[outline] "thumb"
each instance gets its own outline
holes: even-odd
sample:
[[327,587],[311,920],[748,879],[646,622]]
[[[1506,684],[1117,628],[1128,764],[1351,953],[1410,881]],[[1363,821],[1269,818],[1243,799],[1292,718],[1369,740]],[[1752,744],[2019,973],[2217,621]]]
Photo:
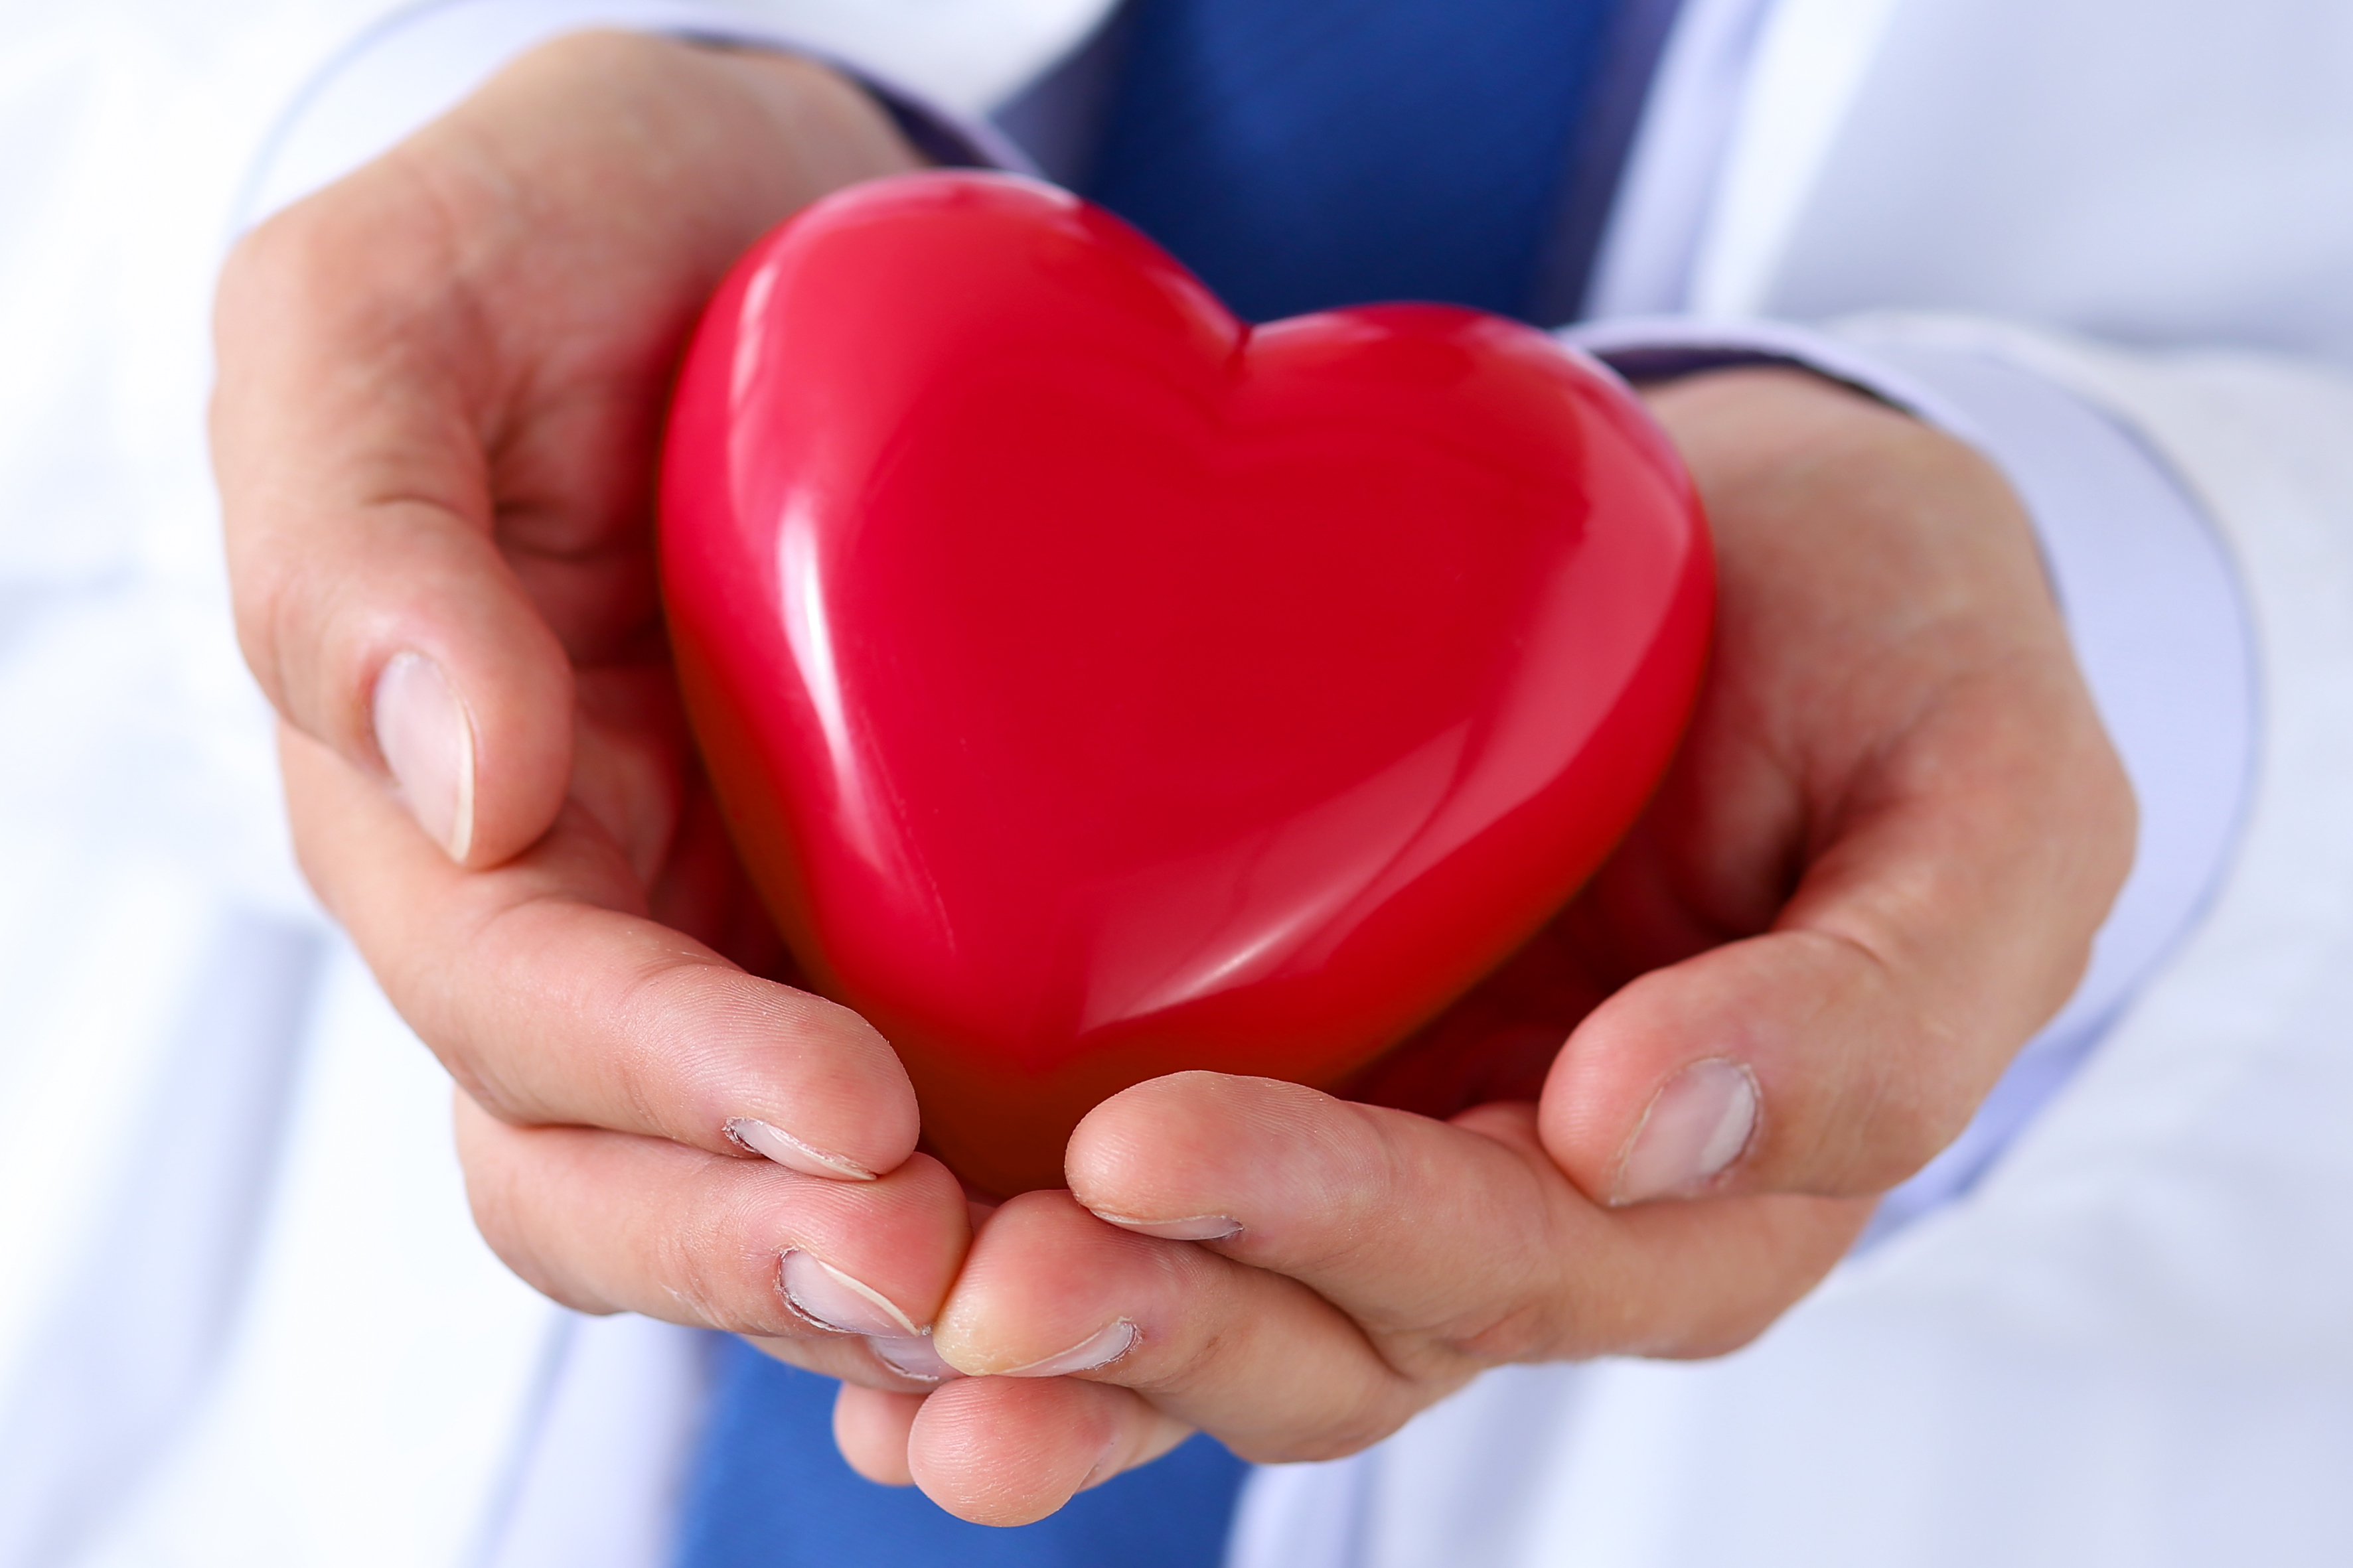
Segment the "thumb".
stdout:
[[1546,1079],[1538,1123],[1546,1149],[1587,1194],[1613,1204],[1701,1194],[1783,1192],[1841,1197],[1876,1195],[1905,1179],[1958,1135],[2023,1042],[2064,1003],[2086,966],[2092,940],[2128,868],[2134,816],[2128,785],[2086,701],[2062,690],[2062,700],[1956,709],[1905,738],[1857,794],[1872,798],[1819,853],[1772,930],[1641,976],[1594,1010],[1571,1035]]
[[562,804],[572,763],[572,671],[565,651],[500,552],[476,388],[489,380],[488,351],[448,300],[443,236],[396,172],[377,165],[273,219],[242,241],[224,268],[216,313],[219,372],[211,417],[239,642],[262,688],[288,722],[395,788],[422,829],[462,865],[502,862],[543,835]]

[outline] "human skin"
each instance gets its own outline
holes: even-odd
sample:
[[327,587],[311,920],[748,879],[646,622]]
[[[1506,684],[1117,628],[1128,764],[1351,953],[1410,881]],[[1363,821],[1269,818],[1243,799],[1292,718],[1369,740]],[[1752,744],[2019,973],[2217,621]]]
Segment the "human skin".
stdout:
[[[1363,1447],[1489,1365],[1615,1354],[1711,1356],[1751,1340],[1838,1261],[1881,1194],[1951,1141],[2024,1037],[2065,999],[2129,859],[2132,801],[2074,672],[2027,526],[1997,475],[1960,445],[1849,391],[1788,370],[1736,370],[1651,390],[1649,401],[1693,468],[1710,511],[1723,579],[1715,660],[1690,737],[1637,832],[1542,944],[1556,1005],[1596,1000],[1520,1100],[1493,1100],[1441,1121],[1270,1081],[1187,1073],[1135,1087],[1096,1109],[1071,1139],[1068,1192],[1025,1194],[987,1218],[936,1323],[935,1344],[970,1380],[923,1398],[845,1389],[836,1427],[853,1463],[872,1476],[912,1479],[965,1516],[1015,1522],[1203,1427],[1254,1460],[1327,1458]],[[1754,1073],[1764,1108],[1735,1162],[1663,1201],[1625,1202],[1644,1113],[1692,1062],[1732,1061]],[[1015,1369],[1061,1365],[1080,1345],[1124,1352],[1107,1365],[1032,1384]],[[1430,1043],[1459,1058],[1468,1036],[1439,1030]]]
[[[854,1465],[987,1522],[1019,1522],[1204,1427],[1253,1458],[1323,1458],[1363,1446],[1491,1363],[1608,1353],[1710,1355],[1752,1338],[1835,1263],[1881,1194],[1950,1141],[2027,1036],[2065,998],[2131,857],[2133,805],[2072,661],[2023,515],[1996,471],[1959,444],[1850,391],[1786,369],[1719,371],[1647,394],[1695,473],[1715,531],[1722,595],[1711,680],[1671,777],[1618,855],[1523,961],[1359,1092],[1416,1110],[1372,1107],[1271,1081],[1189,1073],[1136,1087],[1096,1110],[1071,1142],[1069,1193],[1029,1194],[990,1214],[920,1152],[913,1094],[886,1044],[851,1013],[801,993],[726,844],[680,717],[653,584],[650,481],[668,380],[702,300],[750,239],[825,190],[914,163],[887,121],[854,89],[804,61],[586,34],[536,50],[392,154],[265,224],[231,258],[221,284],[214,439],[243,646],[280,714],[290,812],[306,873],[456,1083],[459,1148],[482,1232],[520,1275],[567,1305],[723,1328],[846,1382],[836,1432]],[[762,1160],[728,1131],[746,1118],[779,1131]]]

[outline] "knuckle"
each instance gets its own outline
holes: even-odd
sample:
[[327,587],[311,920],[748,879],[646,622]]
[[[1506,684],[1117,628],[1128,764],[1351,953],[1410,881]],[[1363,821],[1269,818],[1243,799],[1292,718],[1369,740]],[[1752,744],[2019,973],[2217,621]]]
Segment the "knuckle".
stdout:
[[517,1260],[511,1254],[521,1233],[510,1174],[486,1163],[479,1155],[479,1140],[467,1140],[459,1148],[470,1213],[479,1233],[502,1259],[513,1268]]
[[502,1134],[478,1127],[470,1135],[460,1132],[459,1152],[470,1213],[478,1232],[495,1256],[528,1286],[561,1304],[586,1312],[611,1311],[610,1306],[573,1287],[565,1270],[556,1266],[547,1247],[543,1217],[531,1199],[512,1150],[493,1153]]
[[724,1170],[707,1174],[693,1201],[645,1232],[650,1247],[646,1264],[657,1286],[689,1320],[727,1332],[768,1337],[805,1335],[808,1331],[786,1310],[778,1282],[779,1250],[751,1239],[753,1215],[739,1203],[721,1202],[710,1183],[726,1184],[732,1173]]
[[1345,1426],[1303,1436],[1282,1445],[1278,1452],[1265,1457],[1250,1456],[1259,1462],[1291,1463],[1320,1462],[1349,1458],[1392,1436],[1404,1424],[1400,1421],[1354,1427]]
[[281,717],[293,723],[297,716],[290,710],[287,632],[290,596],[289,563],[278,552],[236,548],[237,509],[233,497],[224,495],[225,514],[231,528],[230,582],[234,624],[242,658]]
[[1346,1458],[1372,1447],[1394,1435],[1421,1408],[1458,1388],[1468,1377],[1467,1373],[1448,1383],[1415,1387],[1409,1394],[1389,1386],[1371,1387],[1352,1405],[1331,1413],[1313,1425],[1257,1445],[1237,1445],[1237,1451],[1258,1462],[1315,1462]]
[[1482,1310],[1452,1316],[1419,1333],[1389,1336],[1380,1342],[1383,1355],[1400,1374],[1419,1384],[1451,1386],[1489,1366],[1556,1359],[1567,1339],[1562,1321],[1578,1299],[1558,1272],[1556,1259],[1574,1254],[1548,1221],[1529,1221],[1518,1235],[1487,1251]]
[[1460,1373],[1465,1363],[1481,1366],[1546,1359],[1557,1341],[1548,1302],[1525,1297],[1479,1321],[1459,1326],[1433,1339],[1419,1359],[1429,1364],[1399,1368],[1414,1372],[1425,1379],[1441,1375],[1441,1369]]
[[458,1087],[490,1118],[509,1128],[519,1131],[552,1124],[494,1075],[486,1071],[478,1053],[460,1045],[428,1040],[428,1045]]
[[[282,718],[362,766],[378,767],[369,697],[385,650],[379,648],[382,618],[364,574],[352,571],[350,557],[320,548],[315,535],[286,523],[281,502],[240,503],[225,486],[223,506],[232,526],[229,570],[234,622],[242,656]],[[267,509],[279,514],[269,521],[255,515]]]
[[1639,1345],[1630,1352],[1648,1359],[1665,1362],[1693,1362],[1713,1360],[1734,1354],[1757,1342],[1788,1308],[1778,1304],[1770,1310],[1749,1313],[1668,1342]]
[[1320,1226],[1304,1237],[1295,1262],[1299,1273],[1311,1274],[1348,1268],[1367,1258],[1377,1258],[1391,1243],[1388,1224],[1398,1212],[1397,1195],[1408,1187],[1412,1176],[1412,1157],[1400,1144],[1392,1118],[1404,1114],[1349,1102],[1336,1102],[1341,1115],[1325,1124],[1314,1156],[1313,1173],[1320,1210],[1335,1217],[1336,1223]]
[[[733,1031],[712,1025],[733,1010],[725,995],[713,995],[714,963],[705,955],[669,947],[640,952],[618,978],[608,1015],[614,1021],[610,1064],[614,1088],[638,1126],[663,1128],[686,1138],[704,1140],[716,1136],[727,1113],[725,1106],[693,1103],[729,1080],[707,1060],[722,1048],[716,1042]],[[681,1026],[683,1019],[695,1020],[693,1028]]]
[[303,197],[266,218],[239,237],[225,264],[216,288],[216,307],[221,321],[225,368],[268,358],[287,342],[305,340],[333,315],[333,301],[351,299],[353,258],[367,255],[379,244],[382,226],[365,196],[346,179]]
[[[225,324],[233,321],[241,325],[248,318],[267,323],[270,306],[283,280],[296,269],[308,243],[307,230],[315,224],[318,205],[306,200],[284,208],[248,229],[234,242],[223,262],[216,292],[216,308]],[[233,363],[244,340],[240,333],[223,332],[224,357]]]
[[1925,1096],[1884,1105],[1865,1126],[1862,1145],[1849,1177],[1829,1195],[1873,1195],[1889,1190],[1918,1172],[1961,1134],[1969,1121],[1969,1109],[1954,1098]]
[[512,69],[587,79],[601,84],[609,81],[617,70],[644,62],[666,58],[679,47],[669,39],[607,27],[584,27],[538,44],[517,58]]
[[647,1261],[651,1276],[667,1297],[698,1321],[735,1331],[740,1328],[740,1314],[728,1309],[734,1293],[725,1270],[712,1268],[706,1226],[697,1224],[676,1227],[658,1227],[650,1237],[651,1253]]
[[1849,1043],[1837,1061],[1801,1062],[1768,1078],[1752,1149],[1741,1163],[1750,1184],[1828,1196],[1877,1195],[1912,1175],[1963,1132],[2003,1053],[1989,1048],[1986,1030],[2000,1026],[1999,1009],[1979,1009],[1963,1017],[1943,1004],[1949,988],[1929,984],[1930,959],[1908,949],[1903,921],[1865,918],[1845,930],[1805,932],[1826,960],[1825,988],[1849,996],[1847,1022],[1831,1027]]
[[254,605],[252,622],[259,647],[248,649],[248,658],[265,677],[290,722],[350,755],[350,734],[367,729],[357,722],[357,703],[345,723],[332,723],[311,709],[319,674],[329,660],[327,645],[336,624],[334,584],[322,584],[304,553],[283,542],[248,554]]
[[593,1010],[565,1007],[549,994],[544,932],[533,928],[554,897],[544,892],[517,898],[512,888],[468,877],[448,889],[433,918],[438,931],[431,941],[415,941],[396,931],[370,931],[363,950],[401,1015],[468,1096],[488,1115],[512,1127],[524,1128],[579,1120],[541,1092],[547,1080],[539,1060],[542,1032],[566,1011],[594,1017]]
[[[1911,1177],[1963,1133],[1986,1085],[1976,1082],[1986,1068],[1965,1068],[1962,1064],[1982,1061],[1984,1055],[1961,1041],[1938,1039],[1922,1031],[1915,1042],[1919,1048],[1890,1062],[1861,1094],[1828,1107],[1828,1118],[1813,1125],[1767,1125],[1764,1165],[1796,1163],[1807,1175],[1790,1189],[1831,1198],[1876,1196]],[[1953,1064],[1945,1073],[1922,1073],[1917,1064],[1941,1061]]]

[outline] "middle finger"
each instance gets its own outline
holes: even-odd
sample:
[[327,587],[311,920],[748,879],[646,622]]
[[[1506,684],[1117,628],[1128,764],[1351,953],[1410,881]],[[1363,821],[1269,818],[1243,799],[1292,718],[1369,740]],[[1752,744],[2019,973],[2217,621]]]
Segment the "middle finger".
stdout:
[[907,1390],[934,1386],[945,1373],[926,1337],[963,1257],[969,1231],[962,1187],[943,1164],[920,1152],[875,1182],[849,1183],[800,1174],[767,1162],[728,1159],[654,1138],[572,1127],[519,1128],[490,1116],[461,1093],[456,1097],[457,1141],[478,1226],[496,1253],[524,1279],[556,1300],[587,1312],[634,1311],[661,1320],[747,1335],[779,1358],[879,1388]]

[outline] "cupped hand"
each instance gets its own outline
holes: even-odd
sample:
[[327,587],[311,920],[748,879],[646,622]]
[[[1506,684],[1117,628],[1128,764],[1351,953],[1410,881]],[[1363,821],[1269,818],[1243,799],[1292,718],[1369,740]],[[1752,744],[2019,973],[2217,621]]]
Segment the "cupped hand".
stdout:
[[1692,378],[1650,395],[1697,478],[1717,541],[1721,598],[1712,673],[1684,747],[1648,813],[1597,879],[1529,951],[1375,1074],[1361,1092],[1412,1110],[1347,1101],[1276,1081],[1187,1073],[1135,1087],[1095,1110],[1071,1142],[1068,1192],[1026,1194],[988,1218],[939,1318],[934,1346],[971,1378],[922,1397],[846,1389],[836,1425],[853,1463],[990,1523],[1026,1521],[1204,1428],[1254,1460],[1329,1458],[1364,1447],[1489,1365],[1604,1354],[1704,1356],[1740,1346],[1804,1294],[1842,1256],[1880,1194],[1918,1168],[1961,1129],[2015,1051],[2071,991],[2131,858],[2134,804],[2072,658],[2026,521],[2000,475],[1964,446],[1852,392],[1791,370],[1746,369]]
[[922,1388],[939,1370],[923,1338],[965,1251],[968,1211],[956,1181],[915,1148],[917,1109],[896,1057],[857,1016],[782,984],[784,955],[744,883],[687,742],[659,616],[650,510],[658,438],[672,373],[698,311],[728,265],[765,229],[829,189],[914,162],[885,115],[844,80],[806,61],[586,33],[537,49],[389,154],[264,224],[237,247],[220,283],[214,438],[241,641],[282,720],[282,759],[297,847],[307,872],[404,1015],[456,1077],[460,1151],[484,1235],[528,1280],[586,1310],[628,1310],[758,1335],[795,1360],[892,1388]]

